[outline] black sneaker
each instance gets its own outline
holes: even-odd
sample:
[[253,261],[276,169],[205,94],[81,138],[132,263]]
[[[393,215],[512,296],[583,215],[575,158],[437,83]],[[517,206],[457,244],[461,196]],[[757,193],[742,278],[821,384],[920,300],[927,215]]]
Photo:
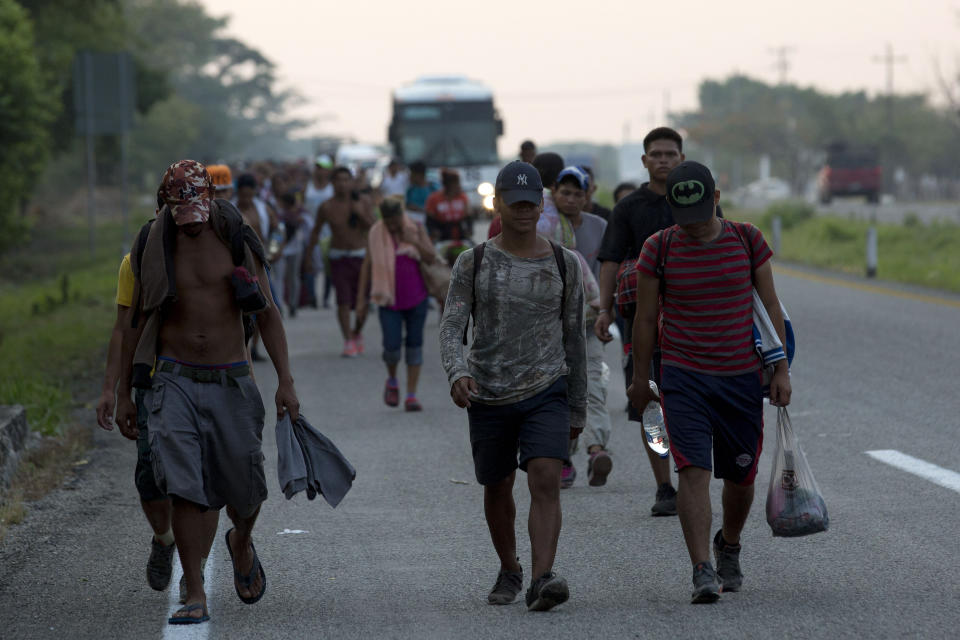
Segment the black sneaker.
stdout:
[[670,483],[664,483],[659,486],[657,490],[655,503],[651,509],[652,516],[672,516],[677,515],[676,497],[677,493]]
[[146,572],[149,586],[154,590],[161,591],[167,588],[171,579],[172,571],[173,555],[176,549],[175,543],[167,546],[153,538],[151,541],[151,553],[149,557]]
[[694,567],[693,572],[693,581],[694,589],[692,594],[691,603],[696,604],[715,603],[720,597],[720,586],[718,582],[717,575],[710,563],[706,562],[701,562]]
[[501,605],[511,604],[522,589],[523,577],[522,572],[511,572],[503,570],[498,573],[496,582],[492,590],[488,595],[488,604]]
[[526,593],[526,603],[529,611],[546,611],[567,601],[569,597],[569,591],[566,581],[552,572],[547,572],[534,581]]
[[724,592],[735,592],[740,590],[743,580],[743,575],[740,567],[739,556],[741,549],[741,544],[729,545],[722,537],[722,529],[717,531],[713,543],[714,554],[717,565],[717,575]]
[[612,459],[606,450],[601,449],[596,451],[589,456],[587,473],[589,486],[602,486],[606,484],[607,477],[610,473],[612,469]]

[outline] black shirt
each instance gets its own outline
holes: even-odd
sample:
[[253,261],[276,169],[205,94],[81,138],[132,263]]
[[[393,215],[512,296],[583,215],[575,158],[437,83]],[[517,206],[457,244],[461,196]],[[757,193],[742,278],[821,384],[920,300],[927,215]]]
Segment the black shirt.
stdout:
[[591,202],[591,208],[589,212],[600,217],[609,222],[611,214],[611,210],[595,202]]
[[[640,188],[621,199],[615,206],[608,221],[598,256],[599,262],[607,261],[620,263],[627,259],[636,259],[639,255],[646,239],[661,230],[673,226],[675,222],[672,212],[665,196],[650,190],[649,183],[643,183]],[[722,217],[722,212],[718,205],[717,212],[718,217]]]

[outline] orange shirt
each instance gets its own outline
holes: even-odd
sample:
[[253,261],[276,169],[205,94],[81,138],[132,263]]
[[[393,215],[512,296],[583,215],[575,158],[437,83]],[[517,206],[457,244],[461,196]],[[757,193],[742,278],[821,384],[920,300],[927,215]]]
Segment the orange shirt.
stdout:
[[437,221],[446,223],[459,221],[465,218],[467,215],[469,203],[466,194],[462,192],[456,196],[452,197],[448,197],[443,190],[438,190],[430,195],[427,200],[424,209],[427,214],[435,218]]

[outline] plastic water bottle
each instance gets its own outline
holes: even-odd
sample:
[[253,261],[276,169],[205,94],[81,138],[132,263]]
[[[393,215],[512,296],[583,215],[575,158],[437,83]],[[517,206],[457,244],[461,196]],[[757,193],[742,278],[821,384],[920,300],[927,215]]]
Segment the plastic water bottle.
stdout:
[[[642,414],[642,422],[648,446],[662,458],[666,458],[669,453],[669,444],[662,410],[658,401],[651,401],[644,410]],[[659,391],[655,382],[651,379],[649,382],[650,388],[659,398]]]
[[286,226],[283,222],[279,222],[276,228],[270,234],[268,242],[268,251],[271,256],[275,256],[279,253],[280,249],[284,242],[286,234]]

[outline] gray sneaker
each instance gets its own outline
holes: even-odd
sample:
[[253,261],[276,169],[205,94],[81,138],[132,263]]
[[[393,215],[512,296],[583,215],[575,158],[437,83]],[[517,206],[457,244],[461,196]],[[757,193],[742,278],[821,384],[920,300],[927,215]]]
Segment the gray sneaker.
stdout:
[[176,543],[167,546],[153,538],[151,540],[151,551],[146,569],[146,573],[149,586],[154,590],[161,591],[167,588],[171,579],[172,571],[173,555],[176,549]]
[[529,611],[546,611],[569,600],[569,591],[566,581],[552,572],[547,572],[534,581],[526,593],[526,603]]
[[729,545],[722,537],[722,529],[717,531],[713,543],[714,554],[717,564],[717,575],[722,586],[722,592],[735,592],[740,590],[743,580],[743,575],[740,567],[739,556],[741,549],[741,544]]
[[693,583],[694,587],[691,600],[691,604],[696,604],[715,603],[720,597],[720,586],[718,582],[717,575],[710,563],[706,562],[701,562],[696,565],[693,570]]
[[498,573],[496,582],[492,590],[488,595],[488,604],[501,605],[511,604],[522,589],[523,577],[522,572],[511,572],[503,570]]
[[657,490],[655,503],[651,509],[652,516],[672,516],[677,515],[676,497],[677,493],[670,483],[660,484]]

